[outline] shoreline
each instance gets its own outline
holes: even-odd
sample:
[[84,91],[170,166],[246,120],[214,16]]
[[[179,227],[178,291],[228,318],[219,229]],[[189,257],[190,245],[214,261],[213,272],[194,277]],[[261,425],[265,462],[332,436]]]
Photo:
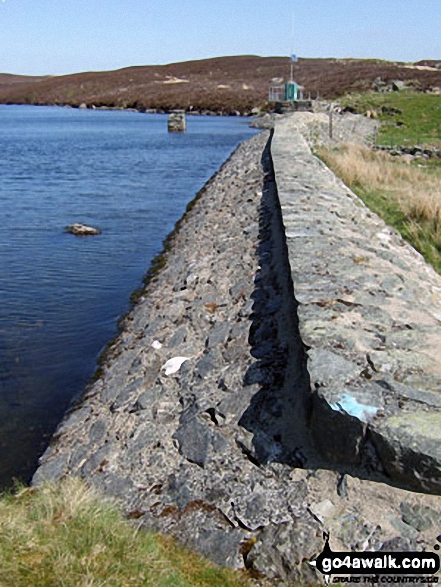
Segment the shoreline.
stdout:
[[255,113],[250,110],[226,112],[222,110],[205,108],[193,110],[170,108],[140,108],[117,106],[97,106],[93,104],[47,103],[2,102],[0,102],[0,106],[29,106],[62,108],[80,110],[107,111],[128,112],[146,114],[161,114],[166,115],[179,110],[183,110],[187,116],[216,116],[254,118],[261,114],[271,114],[272,111],[254,107]]
[[66,418],[71,411],[75,409],[89,389],[102,375],[103,368],[108,362],[112,360],[111,354],[112,348],[116,345],[126,326],[126,321],[130,320],[131,313],[136,310],[137,305],[148,297],[149,293],[149,287],[157,281],[158,275],[166,265],[168,256],[173,252],[174,241],[179,233],[180,229],[191,211],[197,203],[204,195],[214,181],[216,177],[229,162],[244,142],[250,139],[246,139],[237,145],[215,173],[208,179],[202,187],[188,203],[184,212],[181,217],[177,220],[173,228],[163,241],[161,251],[151,259],[149,266],[138,287],[133,290],[129,297],[130,301],[130,306],[128,310],[117,319],[117,332],[113,338],[108,342],[98,356],[96,362],[96,368],[89,382],[76,398],[73,398],[71,407],[67,410],[60,423]]
[[[60,270],[33,284],[41,291],[49,283],[61,288],[63,300],[44,289],[45,296],[32,297],[23,309],[25,326],[15,325],[15,318],[8,315],[8,307],[14,312],[22,296],[30,296],[16,286],[26,279],[15,262],[13,273],[16,277],[10,287],[17,295],[10,296],[8,283],[4,292],[4,345],[2,442],[5,451],[1,479],[2,488],[11,488],[15,477],[28,484],[37,466],[37,460],[45,449],[72,398],[78,399],[96,369],[97,358],[106,345],[117,334],[117,321],[129,310],[129,297],[140,284],[151,260],[163,247],[163,240],[183,213],[188,202],[218,168],[242,138],[255,134],[243,119],[192,119],[193,125],[186,137],[167,137],[166,118],[160,116],[131,118],[132,114],[112,116],[63,112],[52,108],[13,108],[2,107],[5,125],[14,129],[13,138],[20,142],[19,130],[24,129],[27,138],[33,120],[39,121],[33,131],[45,133],[47,124],[59,126],[69,135],[76,118],[83,125],[104,129],[110,142],[115,131],[127,129],[139,138],[138,144],[128,140],[121,147],[131,149],[132,157],[126,159],[129,166],[136,161],[150,160],[154,167],[147,171],[142,163],[132,175],[148,173],[148,194],[138,188],[125,204],[118,196],[120,189],[109,177],[95,178],[91,162],[96,156],[104,162],[109,143],[101,131],[92,143],[104,146],[84,158],[82,150],[74,149],[80,166],[90,167],[90,179],[94,189],[98,182],[103,188],[103,201],[110,201],[115,195],[117,205],[111,212],[89,200],[90,204],[68,204],[68,208],[57,208],[57,220],[53,219],[37,230],[33,255],[45,265],[45,251],[52,250],[51,266],[60,266]],[[80,240],[65,235],[64,229],[72,212],[83,214],[85,205],[95,225],[105,229],[104,239]],[[165,155],[170,165],[175,158],[183,173],[172,172],[162,181],[160,169],[167,167],[149,155],[152,139],[166,145]],[[76,276],[61,281],[59,275],[73,276],[72,263],[63,263],[63,257],[78,259],[78,279],[87,282],[85,305],[70,302],[84,297]],[[45,201],[62,201],[69,196],[66,189],[62,188],[59,196],[54,178],[47,190],[41,186]],[[34,242],[34,235],[27,231],[10,234],[13,240],[19,237],[18,246],[27,239]],[[5,252],[6,265],[14,256],[26,261],[19,246],[16,254]],[[162,228],[154,225],[157,207],[161,217],[167,212]],[[23,220],[18,211],[14,225],[27,225],[31,214]],[[145,222],[136,214],[131,221],[130,210],[135,207],[146,218]],[[105,254],[98,269],[93,267],[93,257]],[[30,196],[39,187],[37,175],[35,181],[29,184]],[[124,260],[116,274],[112,274],[113,258],[118,266],[120,258]],[[21,200],[16,198],[10,210],[20,210]],[[41,201],[33,210],[32,217],[45,206]],[[127,209],[129,216],[119,217],[119,209]],[[44,318],[44,322],[33,323],[33,315]],[[147,141],[145,152],[135,147]],[[207,151],[199,154],[200,145],[207,145]],[[26,189],[11,182],[11,189]],[[37,370],[34,377],[28,378],[34,366]],[[88,181],[87,174],[81,176],[81,182]],[[150,139],[145,132],[160,136]],[[112,243],[120,243],[117,250],[113,250]],[[75,132],[74,143],[79,140],[79,133]],[[120,174],[109,167],[109,174]],[[126,184],[129,190],[133,184],[132,180]],[[169,142],[173,152],[167,154]],[[210,133],[220,131],[218,138]],[[84,330],[88,334],[82,343]],[[112,121],[118,125],[114,132]],[[152,197],[157,204],[150,205]],[[112,157],[111,167],[116,168]],[[101,283],[105,289],[95,286]]]

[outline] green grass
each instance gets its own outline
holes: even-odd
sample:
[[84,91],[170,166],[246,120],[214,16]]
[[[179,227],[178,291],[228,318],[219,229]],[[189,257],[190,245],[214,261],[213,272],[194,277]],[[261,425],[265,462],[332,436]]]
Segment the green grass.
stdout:
[[144,586],[161,587],[244,587],[249,584],[247,578],[238,572],[219,568],[185,549],[178,548],[173,540],[137,528],[123,517],[115,505],[102,499],[77,479],[70,479],[58,484],[48,484],[37,490],[21,488],[16,494],[4,495],[0,500],[0,587],[140,587]]
[[436,271],[441,275],[441,254],[439,243],[432,232],[432,227],[430,222],[424,220],[416,221],[410,218],[401,208],[395,199],[391,197],[387,192],[367,189],[359,185],[352,185],[351,188],[363,201],[368,207],[385,221],[390,226],[396,229],[406,241],[410,243],[417,251],[421,253],[426,261],[433,266]]
[[381,122],[377,140],[377,145],[392,146],[421,145],[441,147],[441,95],[419,93],[406,91],[404,92],[372,93],[345,96],[341,101],[342,106],[350,106],[358,113],[375,112]]

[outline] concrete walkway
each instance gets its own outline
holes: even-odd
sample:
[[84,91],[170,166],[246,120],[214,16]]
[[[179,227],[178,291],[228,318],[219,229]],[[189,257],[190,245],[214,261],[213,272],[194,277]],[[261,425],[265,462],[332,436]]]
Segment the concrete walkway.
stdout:
[[299,319],[302,340],[309,348],[308,370],[311,377],[312,403],[311,428],[315,442],[325,458],[341,467],[358,467],[419,491],[441,494],[441,277],[393,230],[389,228],[375,215],[311,153],[307,140],[318,116],[310,113],[298,113],[277,122],[271,149],[286,235],[296,299],[299,303]]

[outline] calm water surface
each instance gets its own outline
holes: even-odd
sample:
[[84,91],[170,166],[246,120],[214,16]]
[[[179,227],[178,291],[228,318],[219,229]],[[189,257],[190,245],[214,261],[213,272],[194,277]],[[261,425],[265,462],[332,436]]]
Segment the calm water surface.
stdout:
[[[10,485],[12,478],[28,480],[50,436],[72,398],[79,393],[93,373],[98,353],[116,333],[117,318],[128,309],[130,293],[139,285],[152,257],[160,251],[162,241],[185,210],[186,205],[240,141],[255,133],[242,118],[189,117],[186,134],[167,134],[166,116],[124,112],[88,111],[58,108],[0,105],[0,487]],[[80,222],[102,228],[101,236],[80,238],[64,233],[65,225]]]

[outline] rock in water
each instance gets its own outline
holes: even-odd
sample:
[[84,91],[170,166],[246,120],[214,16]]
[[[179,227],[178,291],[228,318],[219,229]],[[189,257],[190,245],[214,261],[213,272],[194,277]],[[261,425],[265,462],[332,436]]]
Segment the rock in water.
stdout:
[[79,236],[99,235],[102,231],[100,229],[78,223],[74,223],[66,227],[66,231],[71,234]]

